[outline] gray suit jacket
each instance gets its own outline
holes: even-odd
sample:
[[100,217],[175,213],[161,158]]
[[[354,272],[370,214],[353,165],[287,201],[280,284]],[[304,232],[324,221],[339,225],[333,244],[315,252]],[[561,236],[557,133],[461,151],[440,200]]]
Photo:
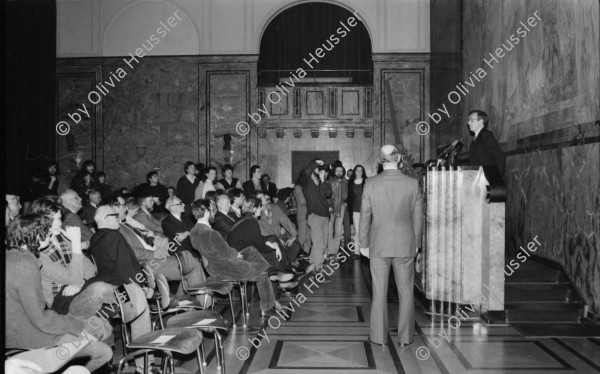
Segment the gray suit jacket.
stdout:
[[423,224],[423,197],[416,179],[404,175],[398,170],[385,170],[380,174],[366,180],[362,198],[359,230],[359,242],[361,247],[370,248],[370,257],[374,258],[389,257],[414,257],[416,253],[416,247],[420,247]]

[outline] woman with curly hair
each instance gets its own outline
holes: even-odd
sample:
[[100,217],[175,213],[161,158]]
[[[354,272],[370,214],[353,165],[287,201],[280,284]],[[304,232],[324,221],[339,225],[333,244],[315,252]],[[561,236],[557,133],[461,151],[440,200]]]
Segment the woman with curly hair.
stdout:
[[85,320],[71,314],[61,315],[47,308],[42,291],[41,265],[38,259],[40,251],[45,249],[50,244],[52,220],[41,215],[31,214],[17,217],[9,226],[7,236],[5,306],[6,347],[33,349],[86,339],[93,340],[73,357],[88,358],[86,368],[92,371],[102,366],[112,358],[112,351],[109,346],[96,340],[103,337],[104,327],[98,318]]

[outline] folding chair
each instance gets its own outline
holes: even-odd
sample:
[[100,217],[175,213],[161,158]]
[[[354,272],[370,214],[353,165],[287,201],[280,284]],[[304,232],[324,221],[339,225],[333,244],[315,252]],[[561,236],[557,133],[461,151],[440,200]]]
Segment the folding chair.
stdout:
[[[201,358],[201,351],[203,336],[201,332],[195,329],[185,328],[170,328],[162,330],[151,331],[149,313],[145,314],[148,308],[148,304],[143,291],[136,283],[125,284],[126,295],[120,294],[118,290],[114,290],[121,312],[121,316],[124,327],[125,344],[127,348],[134,351],[124,356],[119,362],[117,374],[121,374],[124,363],[142,354],[144,355],[144,369],[147,373],[148,363],[148,354],[155,352],[163,353],[164,357],[161,373],[165,374],[169,365],[171,374],[175,374],[173,357],[172,352],[184,354],[196,353],[200,374],[205,373]],[[133,324],[137,324],[140,336],[132,340],[128,328]]]
[[[158,293],[155,294],[156,307],[156,311],[160,328],[196,328],[202,331],[210,333],[214,335],[214,341],[217,364],[217,369],[222,370],[222,374],[225,374],[225,364],[222,340],[219,330],[227,331],[227,327],[221,315],[217,312],[191,309],[199,309],[197,305],[179,302],[178,305],[170,307],[171,301],[168,284],[166,278],[161,274],[155,274]],[[205,367],[207,365],[203,356],[202,361]],[[203,348],[202,353],[206,352]]]
[[[232,319],[232,324],[234,328],[236,327],[235,314],[233,306],[233,300],[231,292],[234,285],[240,287],[240,291],[242,308],[243,326],[246,327],[249,315],[247,303],[246,286],[246,281],[228,280],[208,280],[198,287],[196,288],[189,288],[184,278],[183,269],[181,260],[177,254],[174,254],[178,262],[183,290],[185,294],[192,295],[212,294],[217,293],[223,295],[228,294]],[[212,307],[211,305],[211,310],[214,310],[214,298]],[[203,265],[206,260],[202,260]]]

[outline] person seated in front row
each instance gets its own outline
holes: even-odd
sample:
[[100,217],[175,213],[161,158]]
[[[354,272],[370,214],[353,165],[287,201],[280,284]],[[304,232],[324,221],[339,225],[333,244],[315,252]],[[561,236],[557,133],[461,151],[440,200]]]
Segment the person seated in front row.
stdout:
[[[34,349],[87,339],[92,341],[74,356],[78,358],[87,359],[85,366],[90,372],[97,369],[112,359],[112,350],[108,345],[99,341],[110,337],[110,329],[107,333],[105,325],[94,315],[103,301],[92,297],[84,291],[74,299],[67,315],[61,315],[47,308],[42,289],[41,264],[37,257],[41,248],[46,248],[50,244],[52,220],[37,214],[16,217],[10,225],[7,234],[5,306],[6,346],[14,348]],[[70,227],[69,231],[73,233],[79,229]]]
[[[242,219],[236,223],[228,237],[228,244],[237,250],[240,251],[247,247],[252,246],[256,248],[260,253],[271,265],[273,270],[282,272],[287,271],[292,272],[289,261],[285,253],[281,249],[275,236],[262,236],[258,222],[262,212],[262,206],[261,202],[254,198],[249,198],[242,203]],[[292,288],[296,286],[298,282],[293,282],[289,285],[282,285],[282,288]]]
[[231,201],[228,194],[219,194],[216,199],[217,211],[214,217],[215,221],[213,225],[213,228],[220,233],[223,239],[227,241],[229,235],[232,229],[236,222],[236,219],[230,216],[229,214],[231,206]]
[[[262,204],[262,213],[258,222],[260,229],[262,235],[277,237],[279,245],[286,255],[288,262],[287,264],[295,267],[289,267],[295,271],[299,264],[297,257],[301,249],[301,245],[297,240],[297,231],[295,226],[283,211],[275,204],[271,203],[268,195],[261,191],[256,193],[256,197]],[[304,271],[309,272],[313,270],[314,266],[308,265]]]
[[[168,281],[181,281],[181,275],[179,269],[179,265],[176,258],[171,256],[170,250],[167,242],[166,246],[157,244],[162,241],[162,238],[151,237],[144,232],[127,223],[125,217],[129,214],[128,210],[131,205],[131,202],[125,207],[121,205],[119,200],[119,204],[113,204],[115,210],[119,215],[120,226],[119,231],[134,252],[137,259],[142,266],[148,265],[153,273],[161,273]],[[193,256],[191,252],[187,251],[183,251],[178,254],[183,268],[184,280],[186,283],[187,287],[194,288],[198,287],[206,281],[201,262]],[[184,295],[183,286],[180,284],[177,294],[179,296]],[[205,300],[204,296],[200,295],[197,298],[200,303]]]
[[286,282],[292,279],[294,275],[281,273],[269,276],[269,270],[271,266],[254,247],[248,247],[239,252],[228,245],[217,231],[213,230],[210,224],[214,221],[214,213],[215,209],[208,200],[200,199],[192,203],[192,212],[197,222],[190,234],[192,245],[200,252],[210,276],[216,280],[255,281],[260,297],[261,318],[269,318],[276,315],[273,308],[276,304],[274,292],[270,280],[281,282]]
[[34,201],[31,207],[32,213],[41,215],[52,220],[50,244],[39,252],[39,259],[42,264],[41,270],[43,291],[47,306],[52,307],[56,295],[72,296],[79,292],[86,280],[95,277],[96,273],[95,267],[91,260],[82,253],[81,244],[81,234],[74,235],[69,226],[66,230],[62,230],[62,216],[60,207],[51,200],[46,198],[42,198]]

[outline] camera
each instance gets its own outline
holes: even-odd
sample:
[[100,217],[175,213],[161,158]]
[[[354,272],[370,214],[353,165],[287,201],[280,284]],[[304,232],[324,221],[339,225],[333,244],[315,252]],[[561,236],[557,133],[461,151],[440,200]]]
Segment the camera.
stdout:
[[331,171],[331,166],[329,165],[319,165],[318,168],[319,172],[323,170],[324,170],[328,173],[332,172]]

